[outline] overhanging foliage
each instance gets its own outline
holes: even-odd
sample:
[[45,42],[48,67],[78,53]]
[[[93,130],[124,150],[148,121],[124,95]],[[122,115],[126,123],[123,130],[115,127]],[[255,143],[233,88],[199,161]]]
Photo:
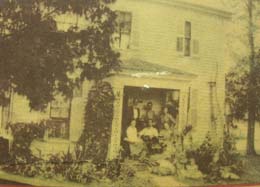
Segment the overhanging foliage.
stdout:
[[[111,48],[111,37],[114,32],[116,14],[107,6],[115,1],[113,0],[69,0],[65,1],[61,0],[29,0],[25,1],[15,0],[2,0],[0,4],[0,106],[8,103],[8,93],[12,89],[19,94],[26,96],[30,103],[31,108],[39,110],[44,109],[48,103],[53,99],[55,92],[60,92],[67,97],[71,97],[73,88],[79,84],[79,82],[85,79],[95,80],[105,78],[110,71],[114,71],[119,69],[119,54]],[[60,23],[57,18],[61,15],[75,15],[75,23],[70,23],[69,29],[63,30],[57,28]],[[86,25],[79,27],[77,21],[78,17],[82,17]],[[77,69],[81,74],[78,76],[72,76]]]

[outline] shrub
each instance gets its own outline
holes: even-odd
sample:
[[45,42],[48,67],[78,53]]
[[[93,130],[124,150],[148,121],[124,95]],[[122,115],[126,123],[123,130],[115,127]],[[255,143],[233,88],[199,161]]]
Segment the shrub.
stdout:
[[15,124],[10,124],[14,140],[11,152],[12,157],[9,163],[2,167],[6,171],[12,173],[17,174],[28,177],[32,177],[41,176],[45,178],[62,178],[62,180],[66,180],[83,183],[88,183],[94,180],[97,180],[106,176],[105,168],[98,170],[96,165],[90,162],[82,161],[80,159],[80,155],[82,155],[82,151],[77,145],[75,149],[75,154],[72,154],[69,150],[65,153],[51,154],[47,160],[45,160],[35,157],[30,150],[30,146],[33,140],[39,138],[43,138],[44,132],[46,127],[44,123],[40,124],[32,123],[17,123]]
[[38,169],[38,165],[34,165],[34,163],[40,161],[40,159],[36,157],[31,153],[30,146],[33,140],[37,138],[42,138],[45,130],[44,123],[45,122],[40,122],[42,123],[21,123],[9,124],[8,127],[10,127],[13,137],[13,141],[11,149],[10,158],[10,159],[7,165],[2,168],[5,170],[14,173],[19,173],[26,176],[32,177],[36,175]]
[[239,176],[242,174],[243,166],[242,160],[240,159],[240,155],[237,151],[235,145],[235,139],[230,134],[226,133],[225,133],[223,146],[219,151],[219,158],[216,163],[217,172],[216,174],[219,178],[226,179],[237,179],[241,178]]
[[219,148],[212,143],[210,136],[208,135],[200,147],[194,150],[187,151],[188,158],[193,158],[198,166],[199,170],[206,176],[205,179],[210,182],[217,182],[224,179],[233,180],[238,179],[241,174],[243,167],[242,160],[241,162],[240,156],[236,149],[234,138],[230,134],[226,133],[224,135],[223,147]]
[[194,150],[186,150],[188,158],[193,158],[195,159],[195,163],[197,164],[200,171],[206,174],[211,172],[211,167],[210,165],[213,161],[215,155],[217,151],[217,148],[213,143],[209,135],[207,135],[205,139],[201,145],[200,146],[200,147]]
[[119,159],[114,159],[112,160],[107,162],[106,174],[108,178],[112,179],[113,180],[119,177],[120,174],[121,164]]
[[62,153],[57,154],[53,155],[50,155],[49,160],[45,163],[42,164],[42,166],[41,171],[43,176],[47,178],[57,177],[61,177],[64,179],[75,182],[86,183],[91,182],[95,177],[96,168],[94,164],[87,162],[82,162],[74,158],[72,154],[68,151],[66,154]]
[[134,177],[136,172],[134,166],[133,168],[132,163],[124,162],[125,163],[120,162],[120,159],[114,159],[112,160],[107,162],[106,173],[106,177],[114,181],[119,179],[120,180],[128,179],[129,178]]

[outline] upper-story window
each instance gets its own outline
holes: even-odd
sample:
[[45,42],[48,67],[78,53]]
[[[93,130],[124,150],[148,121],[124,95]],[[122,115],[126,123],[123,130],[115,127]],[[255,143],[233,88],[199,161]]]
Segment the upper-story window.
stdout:
[[198,55],[199,53],[199,42],[198,40],[193,38],[192,33],[192,26],[191,22],[187,21],[186,21],[184,25],[184,31],[183,35],[177,37],[176,46],[176,51],[181,53],[185,56]]
[[123,49],[129,49],[130,47],[131,30],[132,22],[132,13],[130,12],[120,11],[116,11],[117,17],[116,21],[117,25],[116,30],[116,34],[114,44],[116,48]]
[[191,52],[191,22],[186,21],[185,24],[184,42],[185,40],[184,55],[186,56],[190,56]]

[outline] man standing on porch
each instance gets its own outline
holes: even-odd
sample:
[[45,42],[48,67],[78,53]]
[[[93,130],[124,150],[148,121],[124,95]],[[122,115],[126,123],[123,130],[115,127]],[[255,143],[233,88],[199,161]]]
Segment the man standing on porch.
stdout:
[[155,118],[155,113],[153,109],[153,103],[150,101],[149,101],[146,106],[146,110],[145,119],[146,121],[151,120],[153,120],[154,122]]
[[126,116],[127,114],[127,122],[128,124],[131,123],[132,120],[134,119],[136,122],[136,127],[139,132],[142,128],[143,128],[141,123],[140,122],[140,109],[138,107],[138,101],[135,97],[134,99],[133,97],[132,102],[130,102],[130,106],[128,108]]

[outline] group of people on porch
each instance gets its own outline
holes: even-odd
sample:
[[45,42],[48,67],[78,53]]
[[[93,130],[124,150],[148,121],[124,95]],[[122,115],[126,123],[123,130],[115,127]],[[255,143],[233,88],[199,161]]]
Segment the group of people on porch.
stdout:
[[[134,98],[132,105],[128,109],[127,113],[128,119],[127,117],[128,126],[126,130],[124,141],[128,143],[129,155],[132,156],[137,156],[145,149],[148,154],[159,153],[167,147],[169,148],[170,140],[174,132],[174,129],[176,125],[176,116],[171,112],[171,105],[167,105],[163,106],[161,112],[158,114],[155,113],[153,109],[153,105],[152,101],[147,102],[144,107],[146,112],[141,116],[140,109],[137,104],[139,102]],[[161,140],[163,140],[163,145],[161,141]]]

